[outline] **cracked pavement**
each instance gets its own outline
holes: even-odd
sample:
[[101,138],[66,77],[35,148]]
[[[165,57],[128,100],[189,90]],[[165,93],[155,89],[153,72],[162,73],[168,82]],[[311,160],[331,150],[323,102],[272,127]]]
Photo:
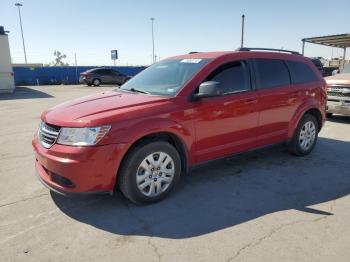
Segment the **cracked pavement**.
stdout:
[[320,134],[318,143],[312,155],[300,158],[289,155],[284,147],[280,146],[223,160],[195,170],[181,180],[173,194],[160,203],[148,206],[136,206],[128,202],[118,193],[113,196],[103,195],[74,198],[66,198],[49,192],[37,179],[34,173],[34,159],[31,147],[31,139],[40,121],[39,116],[44,109],[70,99],[98,92],[112,89],[112,87],[56,86],[19,88],[15,95],[0,95],[0,115],[1,119],[0,138],[0,245],[1,261],[83,261],[89,260],[112,261],[296,261],[350,261],[350,157],[350,117],[334,117],[328,121]]

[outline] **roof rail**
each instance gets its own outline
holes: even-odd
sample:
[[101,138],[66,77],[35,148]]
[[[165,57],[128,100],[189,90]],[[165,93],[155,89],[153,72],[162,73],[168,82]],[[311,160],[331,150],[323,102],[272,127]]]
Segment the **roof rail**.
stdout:
[[192,51],[190,52],[188,53],[190,54],[192,54],[201,53],[197,51]]
[[281,49],[265,48],[255,48],[247,47],[243,47],[241,48],[237,48],[236,51],[256,51],[254,50],[259,51],[269,51],[280,52],[289,53],[297,55],[302,55],[299,52],[287,50]]

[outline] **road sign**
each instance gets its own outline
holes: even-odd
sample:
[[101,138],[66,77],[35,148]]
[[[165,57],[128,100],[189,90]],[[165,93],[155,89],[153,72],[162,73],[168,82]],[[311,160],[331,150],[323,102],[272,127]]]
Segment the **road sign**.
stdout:
[[116,50],[111,50],[111,59],[113,60],[117,60],[118,58],[118,51]]

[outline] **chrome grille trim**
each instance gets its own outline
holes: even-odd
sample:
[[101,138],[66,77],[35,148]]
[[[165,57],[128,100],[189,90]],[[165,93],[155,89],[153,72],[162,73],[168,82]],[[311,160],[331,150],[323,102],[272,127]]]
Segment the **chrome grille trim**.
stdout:
[[327,95],[333,97],[331,96],[335,97],[333,96],[338,97],[350,97],[350,93],[345,93],[337,92],[329,91],[328,90]]
[[330,97],[340,97],[349,98],[350,96],[350,86],[348,85],[329,85],[327,89],[327,96]]
[[56,141],[59,135],[60,129],[62,128],[42,122],[41,121],[38,132],[38,138],[41,145],[45,148],[50,148]]

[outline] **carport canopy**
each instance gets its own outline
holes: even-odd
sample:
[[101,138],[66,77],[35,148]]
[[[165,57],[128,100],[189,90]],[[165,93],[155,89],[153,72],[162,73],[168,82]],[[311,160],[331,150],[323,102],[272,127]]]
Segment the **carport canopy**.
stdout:
[[350,33],[345,33],[347,34],[330,35],[326,36],[314,37],[306,38],[302,39],[302,44],[303,42],[302,49],[302,53],[304,56],[305,42],[333,47],[341,48],[345,51],[344,52],[343,58],[345,62],[346,50],[346,48],[350,47]]

